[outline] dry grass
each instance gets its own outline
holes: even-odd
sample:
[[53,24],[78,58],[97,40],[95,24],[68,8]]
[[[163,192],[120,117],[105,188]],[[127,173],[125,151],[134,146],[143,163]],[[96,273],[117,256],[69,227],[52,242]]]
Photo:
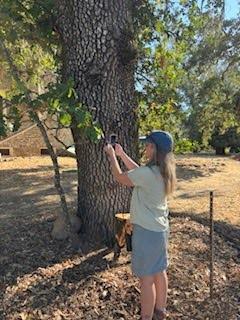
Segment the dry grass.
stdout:
[[178,165],[178,177],[179,181],[178,185],[178,189],[170,203],[170,207],[174,211],[186,213],[187,212],[195,214],[198,213],[207,213],[209,210],[209,190],[214,190],[214,216],[215,220],[223,221],[240,227],[240,162],[239,162],[227,157],[193,156],[179,158],[177,163]]

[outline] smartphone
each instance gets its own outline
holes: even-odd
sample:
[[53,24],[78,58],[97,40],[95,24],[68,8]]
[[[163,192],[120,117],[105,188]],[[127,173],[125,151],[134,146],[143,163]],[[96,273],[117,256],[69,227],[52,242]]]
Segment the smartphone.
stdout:
[[117,135],[115,134],[111,134],[110,137],[110,143],[113,147],[114,149],[115,147],[115,145],[117,141]]

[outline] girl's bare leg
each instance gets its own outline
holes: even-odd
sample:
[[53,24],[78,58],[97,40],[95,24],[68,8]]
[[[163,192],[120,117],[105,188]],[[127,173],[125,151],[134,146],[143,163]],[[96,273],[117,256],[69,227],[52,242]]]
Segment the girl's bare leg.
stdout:
[[140,296],[141,304],[141,319],[144,320],[150,320],[152,319],[155,303],[156,296],[156,292],[154,282],[154,276],[142,276],[144,277],[140,277],[140,282],[141,292]]
[[154,280],[155,289],[156,291],[155,308],[158,310],[164,310],[166,307],[167,303],[167,299],[168,281],[167,272],[165,271],[157,273],[153,276]]

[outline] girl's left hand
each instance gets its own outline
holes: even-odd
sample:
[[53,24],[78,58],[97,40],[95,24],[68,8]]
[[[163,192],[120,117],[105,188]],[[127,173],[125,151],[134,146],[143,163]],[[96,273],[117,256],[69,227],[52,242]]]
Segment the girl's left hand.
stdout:
[[110,156],[114,156],[115,152],[115,151],[111,144],[108,143],[104,148],[104,151]]

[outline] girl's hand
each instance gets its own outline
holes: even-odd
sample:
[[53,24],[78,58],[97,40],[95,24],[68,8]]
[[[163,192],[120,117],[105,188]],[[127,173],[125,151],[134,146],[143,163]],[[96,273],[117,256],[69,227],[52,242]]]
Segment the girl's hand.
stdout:
[[115,152],[114,149],[111,144],[108,143],[104,148],[104,150],[107,154],[109,156],[114,156]]
[[115,152],[117,156],[121,157],[124,152],[122,146],[121,145],[116,143],[115,146]]

